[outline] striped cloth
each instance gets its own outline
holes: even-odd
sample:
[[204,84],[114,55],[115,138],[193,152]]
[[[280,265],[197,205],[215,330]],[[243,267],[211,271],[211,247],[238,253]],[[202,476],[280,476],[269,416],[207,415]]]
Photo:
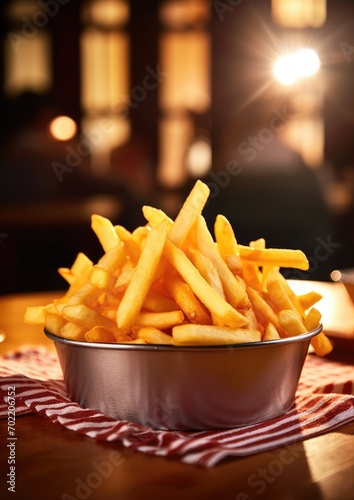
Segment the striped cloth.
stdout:
[[95,410],[82,408],[67,397],[59,363],[55,353],[44,349],[28,347],[0,358],[0,418],[8,418],[8,393],[15,391],[16,414],[34,413],[48,417],[52,422],[98,440],[118,441],[128,448],[155,455],[178,458],[186,463],[211,467],[228,457],[244,456],[286,445],[328,432],[354,420],[354,366],[331,361],[309,354],[306,360],[297,391],[295,405],[284,415],[262,423],[234,429],[192,432],[160,431],[126,421],[117,421]]

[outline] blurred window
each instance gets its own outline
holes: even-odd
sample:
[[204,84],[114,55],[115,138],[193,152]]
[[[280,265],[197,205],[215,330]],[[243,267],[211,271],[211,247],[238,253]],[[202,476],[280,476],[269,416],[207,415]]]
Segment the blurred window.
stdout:
[[83,119],[82,126],[83,130],[92,131],[92,136],[96,136],[96,141],[91,140],[92,148],[91,156],[92,168],[97,173],[102,173],[110,168],[110,156],[111,150],[127,141],[130,135],[130,122],[124,110],[128,102],[130,69],[129,64],[129,37],[127,33],[127,24],[129,20],[129,2],[124,0],[117,1],[111,0],[93,0],[84,5],[81,15],[83,26],[80,43],[81,47],[81,72],[82,76],[81,101],[83,112]]
[[159,126],[159,141],[160,147],[158,171],[158,179],[165,187],[177,187],[184,184],[189,173],[187,158],[189,149],[195,139],[196,125],[193,117],[202,116],[209,112],[211,95],[210,84],[210,34],[208,29],[211,15],[211,3],[207,0],[166,0],[159,7],[159,17],[162,29],[159,40],[160,68],[167,76],[161,81],[159,100],[160,121]]
[[50,58],[51,42],[50,34],[47,26],[49,18],[47,14],[38,2],[29,0],[13,0],[5,10],[5,14],[8,25],[11,28],[4,39],[4,90],[6,95],[16,95],[28,90],[38,93],[46,92],[50,87],[52,83],[51,64]]
[[271,4],[272,16],[273,19],[278,25],[289,28],[304,28],[309,27],[318,28],[324,25],[326,21],[326,0],[272,0]]

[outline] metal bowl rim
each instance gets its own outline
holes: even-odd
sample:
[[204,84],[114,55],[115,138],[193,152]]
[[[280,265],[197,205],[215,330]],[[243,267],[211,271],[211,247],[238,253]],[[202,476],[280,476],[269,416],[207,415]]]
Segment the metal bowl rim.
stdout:
[[44,328],[45,335],[51,340],[58,343],[85,348],[118,350],[149,351],[171,351],[176,352],[195,351],[228,350],[232,349],[257,348],[261,348],[267,346],[278,346],[284,344],[303,342],[310,340],[317,335],[324,329],[321,323],[316,329],[306,333],[295,336],[271,340],[243,343],[204,345],[180,345],[158,344],[139,344],[117,343],[91,342],[67,339],[53,334]]

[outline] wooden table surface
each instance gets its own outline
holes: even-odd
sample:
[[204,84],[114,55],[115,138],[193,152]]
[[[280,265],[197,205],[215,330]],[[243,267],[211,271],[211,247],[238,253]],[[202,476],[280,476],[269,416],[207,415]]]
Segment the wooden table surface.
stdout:
[[[7,420],[0,420],[1,447],[0,452],[0,498],[51,500],[88,499],[186,500],[213,499],[247,500],[254,499],[287,500],[296,499],[313,500],[317,499],[348,500],[354,498],[354,421],[332,432],[284,447],[242,458],[229,459],[210,469],[184,464],[177,459],[158,457],[128,450],[118,443],[101,443],[52,423],[47,418],[31,414],[16,417],[16,494],[7,491],[7,477],[9,452],[6,445]],[[45,344],[50,348],[54,348],[39,329],[23,324],[23,314],[26,306],[48,303],[54,297],[53,293],[0,297],[0,328],[2,332],[1,353],[25,344]],[[330,357],[354,364],[354,352],[338,343]],[[325,284],[325,294],[336,293],[340,288]],[[352,314],[350,302],[343,314]],[[351,326],[342,327],[348,337]],[[332,311],[332,319],[337,317],[338,309]],[[331,319],[327,309],[325,318]]]

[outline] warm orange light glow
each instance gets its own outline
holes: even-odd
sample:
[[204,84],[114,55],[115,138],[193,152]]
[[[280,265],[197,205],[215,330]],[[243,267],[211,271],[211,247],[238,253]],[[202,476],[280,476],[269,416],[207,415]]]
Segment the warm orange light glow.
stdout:
[[272,12],[272,17],[277,24],[288,28],[299,28],[299,29],[308,27],[319,28],[326,22],[327,12],[326,0],[272,0],[271,4]]
[[191,120],[186,117],[170,118],[162,119],[159,125],[160,147],[160,157],[157,175],[160,183],[167,187],[172,188],[179,187],[183,185],[187,178],[186,163],[186,154],[193,135],[193,128]]
[[167,110],[176,110],[187,109],[199,113],[205,112],[210,107],[210,40],[208,34],[203,32],[195,32],[172,32],[162,35],[160,41],[161,67],[161,71],[166,72],[168,76],[161,82],[160,101],[161,107]]
[[317,53],[313,49],[304,48],[293,54],[289,54],[282,57],[275,63],[274,70],[274,75],[277,80],[285,86],[289,86],[295,83],[300,79],[310,77],[316,74],[320,67],[320,60]]
[[52,81],[50,58],[50,38],[47,32],[40,30],[34,38],[25,39],[20,31],[11,32],[6,39],[4,47],[5,70],[4,79],[4,89],[7,95],[15,95],[29,90],[38,93],[46,92],[51,87]]
[[49,126],[50,132],[54,138],[60,141],[66,141],[72,139],[76,135],[77,129],[77,125],[75,121],[71,118],[67,116],[58,116],[52,120]]
[[201,177],[207,174],[211,168],[212,160],[211,147],[209,142],[204,139],[198,139],[190,146],[187,157],[187,167],[189,172],[192,176],[196,178]]

